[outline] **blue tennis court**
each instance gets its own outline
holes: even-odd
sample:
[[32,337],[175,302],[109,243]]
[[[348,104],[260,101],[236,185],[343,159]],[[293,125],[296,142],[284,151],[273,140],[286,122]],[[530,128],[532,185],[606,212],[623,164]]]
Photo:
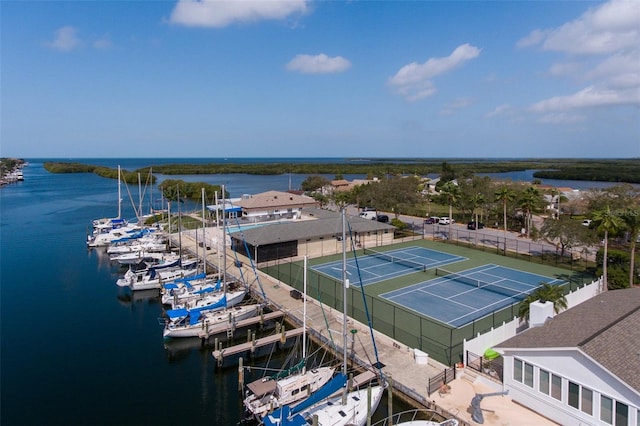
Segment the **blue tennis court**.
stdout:
[[[362,285],[366,285],[413,273],[420,272],[436,267],[445,265],[467,259],[467,258],[421,247],[415,246],[391,251],[377,252],[367,249],[363,255],[347,259],[347,276],[351,284],[360,285],[360,277],[362,280]],[[329,276],[337,280],[342,280],[342,260],[314,266],[310,269]]]
[[492,312],[506,307],[523,299],[543,283],[559,285],[565,281],[491,264],[452,274],[441,269],[437,271],[438,278],[379,295],[383,298],[404,306],[420,314],[431,317],[437,320],[454,327],[461,327]]

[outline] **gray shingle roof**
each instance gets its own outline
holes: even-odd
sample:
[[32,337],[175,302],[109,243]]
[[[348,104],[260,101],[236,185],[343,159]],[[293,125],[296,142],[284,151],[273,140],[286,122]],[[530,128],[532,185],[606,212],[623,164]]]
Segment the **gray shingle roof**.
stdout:
[[499,344],[495,348],[510,349],[559,348],[573,348],[580,349],[602,365],[615,375],[637,390],[640,390],[640,288],[630,288],[605,292],[570,309],[559,314],[546,322],[543,326],[531,328]]
[[[290,241],[294,241],[310,239],[322,237],[330,237],[341,236],[342,232],[342,227],[340,215],[335,212],[317,209],[308,212],[318,219],[281,223],[276,223],[252,228],[242,231],[242,236],[238,231],[231,234],[234,238],[240,238],[244,237],[244,241],[253,246],[271,244]],[[353,216],[347,216],[351,231],[360,233],[373,232],[380,230],[387,230],[393,233],[394,226],[378,222]],[[349,227],[347,227],[347,235],[349,232]]]

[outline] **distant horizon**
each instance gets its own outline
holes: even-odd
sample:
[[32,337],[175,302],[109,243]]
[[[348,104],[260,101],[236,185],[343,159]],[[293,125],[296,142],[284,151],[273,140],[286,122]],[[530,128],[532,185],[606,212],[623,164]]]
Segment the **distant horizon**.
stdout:
[[343,156],[328,157],[320,156],[295,156],[289,157],[249,156],[245,157],[241,156],[213,157],[200,156],[196,157],[154,156],[130,156],[122,157],[118,156],[64,157],[12,157],[3,156],[3,158],[29,159],[44,160],[48,159],[61,160],[92,159],[99,159],[103,160],[114,159],[155,159],[168,160],[172,159],[181,160],[187,160],[194,159],[203,160],[212,159],[225,161],[231,159],[261,159],[265,160],[274,159],[293,159],[297,160],[314,159],[362,161],[374,161],[378,160],[391,161],[396,160],[417,162],[420,161],[448,161],[453,160],[486,162],[495,161],[503,161],[514,160],[518,161],[553,160],[575,160],[579,161],[592,160],[632,160],[636,159],[640,160],[640,156],[624,157],[408,157],[374,156],[375,157]]
[[603,158],[640,158],[640,0],[566,1],[462,1],[178,0],[147,2],[73,1],[1,1],[2,33],[0,134],[3,156],[35,158],[90,158],[118,154],[134,158],[200,158],[203,152],[213,158],[284,158],[328,158],[425,158],[450,159],[473,158]]

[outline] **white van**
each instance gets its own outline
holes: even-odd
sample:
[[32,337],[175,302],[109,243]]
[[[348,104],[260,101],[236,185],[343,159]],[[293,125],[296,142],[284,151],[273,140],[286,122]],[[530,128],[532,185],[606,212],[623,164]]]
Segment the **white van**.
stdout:
[[377,215],[376,211],[372,211],[371,210],[367,211],[363,211],[359,216],[362,218],[367,219],[376,220],[377,216]]

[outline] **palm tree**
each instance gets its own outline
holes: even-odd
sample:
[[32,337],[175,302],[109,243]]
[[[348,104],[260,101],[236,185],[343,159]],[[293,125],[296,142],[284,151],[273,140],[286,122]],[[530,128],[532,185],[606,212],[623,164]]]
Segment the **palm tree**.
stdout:
[[472,196],[470,200],[475,217],[476,243],[477,246],[477,231],[479,228],[479,223],[477,209],[480,206],[485,202],[485,198],[483,194],[479,193],[475,194],[477,195]]
[[441,193],[446,197],[449,204],[449,226],[451,225],[452,219],[452,209],[453,205],[458,203],[461,194],[460,189],[456,184],[451,181],[449,181],[444,184],[440,190]]
[[608,241],[609,234],[617,232],[617,231],[622,225],[620,218],[607,206],[604,210],[595,211],[593,214],[593,222],[597,230],[604,233],[604,242],[603,265],[603,283],[601,291],[605,291],[608,289],[607,274]]
[[503,210],[504,232],[504,253],[506,256],[506,250],[507,228],[507,203],[511,201],[515,198],[515,194],[508,186],[504,185],[494,193],[496,201],[501,201],[503,205]]
[[537,289],[520,302],[518,313],[520,319],[528,321],[530,312],[530,304],[537,301],[544,302],[548,301],[553,303],[554,307],[554,312],[557,314],[568,307],[567,300],[565,296],[563,288],[557,285],[553,285],[545,282],[540,285]]
[[630,259],[629,282],[629,286],[632,287],[636,281],[634,280],[635,274],[635,253],[636,245],[640,231],[640,209],[636,208],[628,208],[623,213],[622,218],[629,232],[630,244]]
[[537,188],[529,186],[525,191],[522,197],[521,202],[521,206],[525,211],[525,225],[528,239],[530,236],[530,231],[532,223],[532,212],[538,205],[540,201],[540,194]]

